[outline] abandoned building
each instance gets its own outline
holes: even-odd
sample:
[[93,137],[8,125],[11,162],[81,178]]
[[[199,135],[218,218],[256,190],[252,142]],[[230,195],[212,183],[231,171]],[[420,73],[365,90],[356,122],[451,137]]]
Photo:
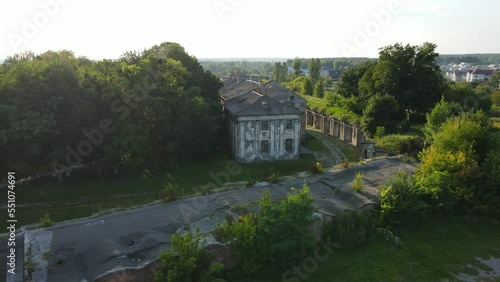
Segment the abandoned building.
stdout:
[[230,147],[236,160],[243,163],[291,159],[297,159],[300,155],[300,144],[305,136],[305,115],[307,108],[305,99],[274,81],[263,83],[237,77],[233,77],[224,82],[224,86],[220,92],[225,116],[228,118]]

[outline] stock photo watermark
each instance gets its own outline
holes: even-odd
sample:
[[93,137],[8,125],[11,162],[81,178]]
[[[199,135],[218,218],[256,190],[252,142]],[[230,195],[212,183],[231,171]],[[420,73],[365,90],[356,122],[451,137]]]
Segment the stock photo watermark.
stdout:
[[21,17],[22,27],[16,32],[11,32],[7,34],[8,39],[13,49],[18,54],[22,48],[19,48],[23,45],[27,45],[33,37],[34,38],[39,34],[40,30],[44,28],[49,24],[50,20],[58,15],[62,6],[70,2],[69,0],[41,0],[37,2],[39,9],[32,14],[31,17]]
[[351,43],[343,42],[340,44],[340,48],[343,53],[345,57],[350,57],[355,56],[361,52],[364,48],[368,47],[374,38],[380,35],[383,29],[388,27],[391,23],[393,19],[393,16],[398,15],[402,10],[402,4],[397,0],[392,0],[387,3],[387,8],[377,11],[373,11],[369,14],[371,15],[371,20],[365,23],[364,27],[360,28],[359,26],[354,28],[354,35]]
[[214,0],[212,4],[214,9],[216,12],[218,16],[221,21],[225,19],[225,14],[229,12],[233,12],[238,6],[240,6],[243,1],[244,0]]

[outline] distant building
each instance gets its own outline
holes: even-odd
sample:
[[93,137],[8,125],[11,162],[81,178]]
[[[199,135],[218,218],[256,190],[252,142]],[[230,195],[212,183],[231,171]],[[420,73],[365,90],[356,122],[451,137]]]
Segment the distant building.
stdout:
[[461,82],[466,81],[467,76],[467,72],[459,71],[460,70],[456,70],[454,71],[450,71],[446,73],[447,78],[455,82]]
[[470,83],[473,82],[480,82],[488,80],[491,75],[496,71],[492,69],[475,69],[468,71],[466,77],[466,81]]
[[305,123],[306,101],[299,95],[281,85],[275,81],[271,81],[265,84],[258,82],[233,77],[224,82],[224,86],[220,92],[225,116],[228,118],[230,148],[237,161],[244,163],[270,161],[288,159],[297,159],[300,155],[300,145],[305,133]]

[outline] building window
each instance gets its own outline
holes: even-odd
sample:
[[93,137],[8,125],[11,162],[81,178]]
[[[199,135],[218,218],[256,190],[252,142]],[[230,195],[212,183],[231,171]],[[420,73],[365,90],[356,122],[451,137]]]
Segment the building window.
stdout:
[[269,142],[268,140],[264,140],[262,141],[261,142],[261,152],[265,153],[269,152]]
[[269,130],[269,122],[267,121],[262,121],[261,131],[262,130]]
[[286,120],[286,124],[285,129],[293,129],[293,121],[291,120]]
[[285,148],[286,152],[292,152],[293,150],[293,139],[286,139],[285,142]]

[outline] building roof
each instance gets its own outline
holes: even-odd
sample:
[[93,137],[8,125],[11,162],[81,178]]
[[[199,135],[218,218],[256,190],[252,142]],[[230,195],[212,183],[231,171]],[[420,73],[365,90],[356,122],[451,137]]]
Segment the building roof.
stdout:
[[476,69],[472,71],[471,74],[475,74],[492,75],[494,72],[494,70],[490,69]]
[[271,98],[259,93],[255,91],[251,91],[239,95],[229,100],[225,100],[224,107],[234,116],[251,116],[274,115],[296,114],[300,114],[304,113],[300,110],[279,102]]
[[224,83],[224,87],[221,89],[219,93],[221,97],[226,100],[233,98],[241,94],[242,94],[256,90],[258,90],[260,87],[259,83],[253,81],[247,80],[245,80],[238,82],[237,81],[232,79],[232,81],[228,83]]
[[267,83],[261,86],[261,93],[274,99],[282,103],[284,103],[290,100],[301,101],[305,101],[305,99],[299,95],[294,92],[283,86],[279,83],[273,80],[272,80]]

